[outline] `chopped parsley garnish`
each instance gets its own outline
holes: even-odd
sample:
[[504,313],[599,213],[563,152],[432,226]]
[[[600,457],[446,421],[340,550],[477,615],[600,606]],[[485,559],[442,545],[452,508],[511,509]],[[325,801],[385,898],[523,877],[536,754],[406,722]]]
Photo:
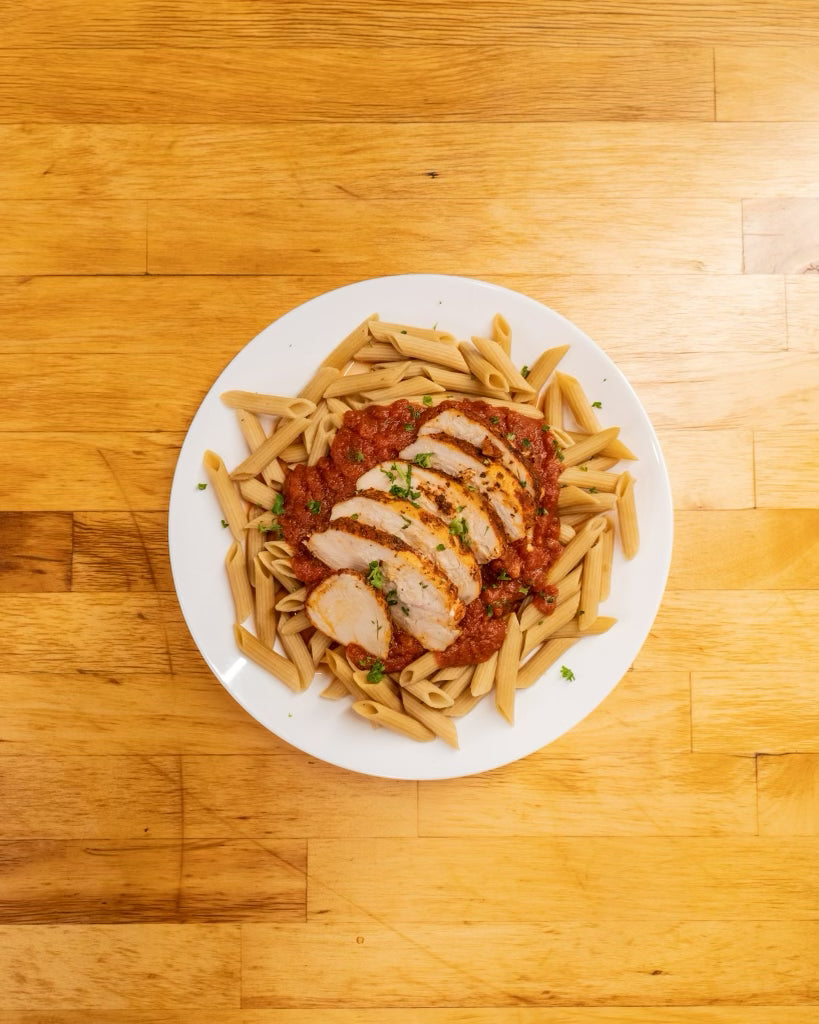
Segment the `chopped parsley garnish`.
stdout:
[[552,604],[556,601],[555,600],[554,596],[550,595],[545,598],[547,604]]
[[578,468],[579,470],[584,472],[588,472],[589,467],[586,465],[580,465]]
[[541,429],[544,433],[550,430],[550,426],[549,424],[545,422],[541,424]]
[[282,494],[280,492],[275,495],[271,511],[274,515],[279,515],[283,513],[285,509],[284,499]]
[[486,610],[487,616],[488,618],[492,618],[494,609],[493,610],[493,605],[490,604],[486,605]]
[[536,511],[536,515],[539,517],[545,516],[547,513],[546,514],[546,509],[542,507],[538,507]]
[[354,520],[358,520],[359,517],[359,513],[355,513],[351,515],[350,518]]
[[320,514],[321,506],[321,502],[317,500],[312,500],[307,502],[305,507],[311,514],[316,515]]
[[[420,492],[413,490],[411,484],[412,464],[407,464],[405,477],[398,469],[394,462],[392,468],[396,470],[396,475],[406,482],[403,485],[393,484],[389,492],[392,496],[406,499],[415,504],[415,500],[420,496]],[[390,480],[395,478],[387,474]]]
[[385,674],[384,667],[384,663],[379,659],[373,663],[366,676],[367,682],[374,683],[379,683],[383,678]]
[[348,456],[350,461],[357,462],[362,462],[364,458],[363,452],[359,449],[351,449]]
[[197,487],[198,490],[203,490],[207,488],[207,483],[198,482]]
[[407,333],[407,331],[402,329],[400,332],[402,334],[406,335]]
[[384,580],[380,564],[377,560],[370,562],[368,566],[369,570],[366,578],[368,583],[376,589],[382,589]]
[[280,536],[282,532],[282,528],[278,522],[270,524],[260,523],[258,525],[258,529],[260,533],[275,532]]
[[519,481],[520,486],[525,489],[527,487],[527,483],[526,482],[523,478],[519,478],[518,483]]
[[[391,483],[395,483],[394,482],[396,478],[396,473],[381,468],[381,472],[386,476]],[[397,466],[393,462],[392,469],[397,471]]]
[[410,616],[410,611],[408,607],[403,605],[402,604],[401,609],[402,613],[406,616]]
[[465,509],[465,506],[463,505],[458,505],[456,511],[460,513],[461,512]]
[[412,431],[414,429],[414,425],[413,422],[409,422],[403,425],[403,429],[408,432]]
[[468,527],[463,516],[459,520],[456,516],[448,525],[450,534],[463,538],[467,537],[468,531]]
[[221,524],[222,528],[227,528],[228,526],[227,520],[221,519]]
[[519,590],[523,595],[527,595],[529,593],[530,587],[524,584],[519,584]]
[[521,370],[521,375],[524,379],[528,377],[530,371],[528,366],[524,365]]
[[592,403],[591,404],[593,408],[602,409],[602,402],[600,401],[596,401]]
[[591,487],[590,489],[589,487],[589,493],[590,493],[594,494],[599,493],[599,489],[595,487]]
[[511,578],[505,570],[501,570],[497,577],[497,581],[509,581]]
[[531,447],[531,441],[527,438],[523,438],[521,443],[523,447],[527,449]]
[[575,676],[571,669],[564,665],[560,668],[560,673],[563,678],[570,682],[575,680]]
[[495,424],[499,423],[499,417],[495,416],[491,416],[493,417],[490,417],[490,423]]
[[401,514],[401,518],[404,524],[401,528],[403,530],[407,529],[411,524],[412,520]]
[[398,603],[397,589],[393,588],[393,589],[385,594],[385,598],[389,606],[392,606]]
[[564,461],[564,454],[558,443],[557,439],[553,438],[553,443],[555,454],[557,458],[560,462]]
[[424,405],[428,406],[432,405],[432,396],[430,395],[424,395],[422,399]]
[[423,468],[429,468],[433,455],[432,451],[428,453],[418,452],[414,458],[414,463]]
[[516,435],[514,432],[510,432],[505,435],[506,439],[513,441],[516,439]]
[[444,551],[446,546],[442,543],[439,543],[436,547],[437,552],[438,551]]

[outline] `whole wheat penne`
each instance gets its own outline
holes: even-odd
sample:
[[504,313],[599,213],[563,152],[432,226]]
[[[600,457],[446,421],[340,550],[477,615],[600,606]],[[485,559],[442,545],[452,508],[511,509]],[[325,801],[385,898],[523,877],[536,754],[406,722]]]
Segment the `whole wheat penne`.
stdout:
[[242,623],[252,613],[254,601],[246,569],[243,548],[235,541],[230,544],[225,560],[225,565],[235,609],[236,621]]
[[[251,453],[257,449],[265,442],[267,435],[258,418],[254,413],[239,409],[235,412],[240,429]],[[269,485],[274,482],[282,482],[284,477],[277,460],[273,459],[261,471],[265,483]]]
[[495,679],[495,702],[497,710],[506,718],[510,725],[514,723],[515,690],[522,646],[522,637],[517,615],[513,612],[508,617],[506,634],[498,655]]
[[322,362],[321,366],[342,369],[351,358],[358,352],[361,347],[369,342],[371,336],[369,324],[378,321],[378,314],[373,314],[355,327],[330,353]]
[[282,619],[279,624],[279,633],[282,635],[291,635],[296,633],[300,633],[308,629],[312,628],[312,624],[305,611],[297,611]]
[[[616,495],[602,492],[594,494],[588,494],[581,492],[585,496],[575,502],[559,506],[561,518],[577,513],[582,513],[585,517],[611,510],[616,506]],[[572,491],[578,490],[570,485]]]
[[[374,391],[368,394],[373,403],[390,403],[401,398],[410,398],[417,394],[419,387],[419,382],[417,378],[411,378],[400,381],[392,386]],[[428,394],[443,393],[446,388],[430,380],[424,380],[423,386]]]
[[313,376],[299,393],[299,397],[307,399],[314,403],[318,403],[324,394],[327,387],[341,376],[341,372],[339,368],[328,366],[320,366]]
[[244,505],[228,473],[220,456],[211,451],[206,451],[203,457],[203,462],[209,479],[220,505],[224,518],[235,540],[240,543],[243,538],[244,526],[246,518]]
[[613,557],[614,534],[613,525],[610,520],[607,520],[607,528],[601,536],[600,541],[602,548],[602,564],[601,581],[600,600],[606,600],[609,596]]
[[335,426],[332,420],[332,416],[329,414],[323,417],[319,423],[313,439],[308,449],[307,466],[314,466],[320,459],[328,454],[332,440],[335,435]]
[[[568,344],[548,349],[541,353],[529,369],[525,379],[535,392],[539,392],[569,348]],[[522,401],[527,393],[523,392],[516,392],[513,398],[517,401]]]
[[509,394],[510,390],[507,378],[497,367],[482,356],[473,345],[466,342],[460,342],[458,348],[472,376],[476,378],[488,391]]
[[624,472],[619,476],[615,491],[617,502],[617,520],[619,529],[621,545],[626,558],[630,559],[635,556],[639,548],[639,534],[635,499],[634,494],[634,479],[629,472]]
[[[292,570],[288,567],[284,568],[281,560],[273,559],[268,552],[262,550],[257,557],[268,571],[285,590],[292,594],[296,593],[303,589],[300,585],[300,581],[291,575]],[[286,608],[277,608],[277,610],[284,611]]]
[[601,426],[592,406],[577,378],[571,375],[557,371],[556,377],[559,383],[563,397],[580,429],[590,434],[600,433]]
[[322,660],[325,653],[332,643],[332,639],[327,635],[318,630],[315,630],[308,643],[311,655],[314,665],[318,666]]
[[[622,459],[629,460],[636,460],[636,456],[619,438],[615,437],[608,441],[604,448],[600,449],[600,454],[606,456],[613,458],[615,462]],[[576,444],[587,439],[590,435],[583,432],[575,431],[569,431]]]
[[607,447],[611,442],[615,440],[619,431],[619,427],[609,427],[593,435],[587,436],[562,450],[564,468],[580,464]]
[[578,626],[581,632],[587,632],[598,617],[598,608],[600,597],[602,574],[603,551],[601,535],[588,551],[582,563],[581,592],[580,603],[578,610]]
[[446,691],[439,687],[429,679],[420,679],[400,687],[402,691],[406,691],[429,706],[438,709],[449,707],[453,703],[453,699]]
[[258,474],[266,465],[280,454],[301,435],[307,423],[306,417],[296,417],[282,422],[273,434],[268,437],[263,444],[246,458],[231,474],[231,479],[236,480],[248,479]]
[[447,708],[443,709],[442,713],[448,717],[461,717],[471,712],[474,708],[485,696],[485,694],[476,695],[472,693],[470,689],[465,689],[455,700],[452,706]]
[[371,372],[348,374],[339,378],[328,386],[325,391],[324,397],[338,397],[352,395],[364,394],[391,386],[401,379],[407,361],[400,363],[395,363],[390,367]]
[[617,474],[585,469],[581,466],[573,466],[563,470],[559,478],[560,485],[574,485],[581,488],[595,488],[598,492],[613,493],[617,479]]
[[252,530],[250,531],[245,531],[245,541],[244,548],[246,572],[251,585],[255,589],[255,567],[256,557],[263,548],[264,540],[264,534],[258,530]]
[[570,542],[550,569],[547,578],[549,583],[554,584],[558,582],[577,565],[606,526],[606,520],[601,516],[596,516],[582,527]]
[[264,546],[265,550],[269,552],[273,558],[277,558],[286,557],[291,558],[295,552],[294,548],[284,539],[278,537],[265,541]]
[[331,646],[325,651],[323,660],[328,666],[333,675],[343,683],[354,700],[362,700],[368,696],[358,687],[353,677],[353,671],[346,659],[339,650]]
[[562,428],[563,424],[563,402],[559,384],[555,378],[548,385],[542,394],[540,404],[545,421],[549,424],[551,428]]
[[501,313],[496,313],[492,318],[491,337],[503,350],[508,356],[511,351],[511,328],[505,317]]
[[580,603],[580,595],[578,591],[566,600],[563,604],[556,606],[555,611],[549,616],[539,620],[523,634],[522,658],[535,648],[574,618]]
[[[548,602],[556,607],[562,604],[570,597],[579,592],[581,583],[582,564],[577,566],[556,585],[557,593],[553,601]],[[519,616],[521,628],[524,632],[536,623],[548,617],[552,612],[545,613],[533,602],[520,611]]]
[[353,678],[358,687],[366,694],[368,698],[399,712],[403,711],[402,700],[395,685],[388,675],[375,682],[368,680],[368,672],[363,670],[355,670],[353,674]]
[[277,496],[278,491],[264,484],[256,478],[241,481],[239,488],[241,495],[249,502],[266,509],[270,509]]
[[512,362],[510,356],[496,343],[489,339],[478,336],[472,336],[471,339],[474,346],[483,357],[500,371],[505,378],[510,389],[528,394],[535,393],[535,389],[531,386]]
[[429,678],[439,667],[436,655],[433,651],[428,651],[402,669],[399,675],[399,684],[402,686],[408,685],[423,679]]
[[230,408],[241,409],[258,414],[263,414],[291,418],[308,416],[315,408],[315,403],[306,398],[280,396],[235,390],[231,390],[221,394],[221,400]]
[[562,514],[567,507],[576,506],[594,508],[600,507],[595,495],[591,494],[572,484],[561,486],[558,497],[558,511]]
[[302,688],[298,670],[292,662],[265,646],[261,641],[239,624],[234,624],[234,631],[235,642],[241,653],[271,673],[287,685],[293,691],[300,692]]
[[432,363],[453,369],[464,373],[468,371],[468,367],[457,346],[448,341],[426,339],[418,336],[392,332],[389,337],[390,342],[407,358],[417,359],[427,363]]
[[440,710],[436,710],[414,696],[405,688],[401,693],[404,711],[454,748],[458,750],[458,740],[455,724],[450,717],[445,716]]
[[303,637],[299,634],[284,634],[279,629],[279,639],[290,661],[295,665],[298,673],[302,690],[306,689],[310,684],[315,673],[315,667]]
[[374,320],[369,323],[370,332],[376,341],[389,341],[393,334],[407,334],[427,340],[452,342],[456,337],[449,332],[435,328],[426,328],[405,324],[389,323],[379,320]]
[[476,668],[475,665],[462,666],[459,674],[448,679],[448,680],[436,683],[447,695],[453,698],[453,702],[469,687]]
[[[440,386],[440,390],[456,391],[462,394],[478,396],[482,398],[489,397],[504,399],[507,393],[503,391],[488,389],[479,381],[470,375],[457,372],[440,367],[429,366],[429,377],[431,381]],[[437,386],[434,390],[438,390]]]
[[581,629],[576,619],[557,630],[551,635],[555,638],[578,638],[591,635],[598,635],[606,632],[614,626],[617,622],[616,618],[598,615],[594,622],[590,624],[589,628],[585,630]]
[[523,664],[518,673],[517,682],[517,689],[527,688],[537,681],[544,672],[573,645],[577,642],[576,638],[549,639],[530,659]]
[[339,679],[333,678],[319,694],[321,698],[332,700],[340,699],[349,695],[349,691]]
[[257,637],[266,646],[272,649],[276,636],[276,616],[274,608],[275,600],[275,584],[273,578],[267,574],[259,561],[255,561],[253,565],[254,579],[254,623]]
[[392,709],[369,699],[354,701],[352,707],[355,712],[370,721],[420,742],[426,742],[434,739],[435,735],[429,728],[407,714]]
[[498,657],[498,653],[496,650],[488,659],[476,665],[470,684],[470,690],[472,695],[476,697],[481,697],[491,690],[495,680]]

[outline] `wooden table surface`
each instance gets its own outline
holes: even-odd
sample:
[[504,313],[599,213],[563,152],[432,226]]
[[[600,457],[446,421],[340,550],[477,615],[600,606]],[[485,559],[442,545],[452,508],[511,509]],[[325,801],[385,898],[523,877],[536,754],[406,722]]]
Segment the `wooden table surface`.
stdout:
[[[0,1024],[404,1024],[805,1024],[819,1020],[819,5],[813,0],[583,2],[579,0],[347,0],[60,0],[0,5],[0,401]],[[194,410],[225,362],[266,324],[305,299],[358,278],[411,271],[465,273],[514,287],[551,305],[589,332],[629,376],[657,427],[672,476],[677,534],[668,591],[645,648],[614,693],[577,729],[523,761],[473,779],[421,784],[364,778],[314,761],[261,729],[221,688],[189,639],[175,599],[166,550],[166,511],[174,460]]]

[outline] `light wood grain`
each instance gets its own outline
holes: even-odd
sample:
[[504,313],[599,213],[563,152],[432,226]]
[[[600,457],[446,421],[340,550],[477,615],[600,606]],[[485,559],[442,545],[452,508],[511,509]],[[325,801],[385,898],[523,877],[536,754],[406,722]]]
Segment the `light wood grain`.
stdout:
[[745,509],[754,507],[754,456],[752,430],[728,428],[703,430],[705,429],[660,429],[659,436],[670,479],[675,509]]
[[238,1007],[240,981],[237,952],[239,925],[206,925],[140,924],[134,925],[29,925],[24,927],[0,926],[0,975],[5,979],[4,1010],[43,1010],[52,1007],[61,1010],[76,1007],[113,1010],[149,1008],[159,1004],[182,1009],[206,995],[209,1007]]
[[[485,925],[452,923],[404,925],[400,929],[370,921],[357,930],[348,926],[245,925],[242,930],[243,1006],[333,1006],[342,1000],[365,1006],[382,1005],[413,1007],[421,999],[437,1004],[477,1005],[560,1004],[686,1004],[704,983],[715,1002],[811,1002],[819,963],[819,924],[811,921],[763,922],[724,922],[696,920],[673,924],[652,922],[500,924]],[[280,945],[292,950],[292,959],[286,965],[274,951]],[[481,952],[491,944],[493,955],[485,960]],[[722,958],[725,949],[734,951],[730,960]]]
[[57,592],[70,590],[72,580],[73,523],[70,513],[52,512],[0,512],[0,556],[3,560],[0,575],[0,593]]
[[774,429],[761,429],[754,432],[754,457],[756,504],[761,508],[809,508],[819,506],[819,429],[809,429],[794,431],[778,431]]
[[786,199],[756,199],[743,201],[743,267],[747,274],[799,274],[819,272],[819,198],[790,198]]
[[[40,60],[37,50],[21,49],[0,53],[0,73],[7,84],[0,102],[0,122],[256,122],[287,121],[380,120],[512,121],[713,119],[713,62],[709,48],[570,48],[554,51],[527,45],[505,55],[494,46],[405,46],[398,61],[390,48],[315,46],[308,48],[272,46],[252,50],[219,46],[205,49],[98,47],[51,48],[48,61]],[[208,88],[217,79],[219,90]]]
[[776,756],[759,756],[758,761],[759,783],[759,826],[761,834],[794,836],[819,835],[819,754],[797,754]]
[[4,814],[0,824],[0,839],[162,839],[179,838],[182,821],[180,764],[178,757],[26,757],[17,755],[0,758],[0,771],[3,780]]
[[502,198],[509,195],[668,197],[670,176],[675,196],[745,199],[757,197],[809,197],[815,194],[815,167],[819,154],[819,142],[811,125],[706,123],[686,121],[641,123],[632,120],[555,123],[507,122],[501,128],[483,123],[422,122],[379,124],[377,132],[367,123],[303,123],[299,128],[299,161],[292,160],[292,128],[287,124],[0,124],[0,141],[9,161],[0,186],[4,199],[161,199],[260,198],[373,200],[387,198]]
[[[375,878],[360,871],[360,844],[346,840],[310,840],[311,875],[308,918],[328,924],[372,922],[419,923],[431,920],[474,922],[567,922],[579,915],[588,920],[769,920],[811,919],[819,907],[819,882],[814,871],[819,844],[817,839],[701,839],[679,838],[650,841],[632,838],[610,839],[522,837],[491,839],[375,839],[368,852],[380,868]],[[401,875],[425,877],[424,888],[395,886],[391,879]]]
[[4,878],[0,910],[5,924],[118,924],[146,922],[299,921],[305,916],[306,845],[303,841],[253,842],[226,840],[173,841],[147,840],[126,842],[107,840],[83,841],[40,840],[0,842],[0,864]]
[[71,566],[71,590],[76,591],[173,591],[173,585],[167,547],[167,522],[164,513],[78,512],[73,515],[73,542]]
[[819,114],[815,101],[819,78],[819,46],[792,47],[769,46],[763,48],[726,46],[715,49],[716,118],[723,121],[817,121]]
[[[432,219],[426,203],[419,200],[368,202],[365,217],[357,205],[335,200],[311,200],[288,204],[234,201],[149,202],[148,270],[157,274],[214,273],[336,273],[343,269],[353,277],[371,273],[373,251],[378,251],[380,273],[414,272],[420,264],[429,272],[465,274],[543,272],[605,273],[615,265],[620,273],[738,272],[741,266],[739,205],[727,200],[676,201],[615,200],[578,204],[567,200],[512,198],[492,202],[441,200]],[[338,248],[338,238],[356,236],[357,246]],[[384,237],[401,238],[401,245],[383,248]],[[572,231],[566,232],[566,219],[571,208]],[[481,242],[491,236],[494,244],[487,249]],[[449,243],[454,236],[460,240],[456,248]]]
[[505,768],[489,774],[461,780],[419,783],[419,834],[426,836],[540,835],[545,832],[560,835],[685,835],[746,834],[756,831],[754,765],[752,758],[691,755],[643,757],[638,753],[582,759],[551,757],[547,748],[543,754],[532,756],[515,769]]
[[819,752],[819,705],[816,700],[819,689],[819,671],[810,667],[796,668],[790,667],[780,671],[747,669],[739,673],[691,672],[691,696],[693,748],[698,751],[751,754],[766,753]]
[[675,518],[674,550],[668,585],[670,590],[746,589],[813,589],[819,576],[819,510],[756,510],[697,513],[680,511]]
[[815,352],[819,352],[819,278],[812,273],[788,278],[785,283],[786,289],[788,332],[788,345],[789,349]]
[[140,274],[146,271],[146,208],[143,202],[85,202],[81,204],[39,200],[27,201],[0,200],[0,218],[4,226],[3,243],[0,247],[0,274],[20,275],[31,274]]

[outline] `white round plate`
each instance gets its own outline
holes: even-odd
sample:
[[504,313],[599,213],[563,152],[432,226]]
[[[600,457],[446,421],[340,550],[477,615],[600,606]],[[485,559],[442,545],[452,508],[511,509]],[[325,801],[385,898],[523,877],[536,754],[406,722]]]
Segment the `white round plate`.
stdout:
[[[651,422],[624,376],[590,338],[559,314],[522,294],[478,280],[440,275],[405,275],[363,281],[326,293],[285,314],[245,346],[219,376],[197,411],[180,452],[170,497],[169,544],[173,577],[180,605],[193,639],[215,675],[241,706],[273,733],[304,752],[347,769],[376,776],[414,780],[458,777],[492,769],[528,755],[570,730],[607,696],[630,666],[648,634],[662,596],[669,567],[673,529],[670,490],[664,461]],[[565,343],[571,346],[560,367],[580,379],[592,401],[602,401],[601,423],[621,426],[621,436],[640,459],[628,467],[635,477],[642,546],[630,563],[616,551],[611,595],[600,611],[619,620],[608,633],[582,639],[531,688],[518,692],[513,728],[497,713],[490,697],[457,723],[460,749],[453,750],[441,740],[420,744],[383,729],[376,730],[350,710],[348,701],[321,700],[318,678],[306,693],[296,694],[237,652],[232,635],[233,607],[222,560],[231,540],[220,524],[221,514],[212,488],[197,490],[197,483],[206,479],[201,457],[206,448],[218,452],[232,469],[247,453],[233,411],[223,405],[219,394],[231,388],[295,396],[330,349],[367,316],[376,311],[387,321],[439,326],[461,337],[488,334],[493,314],[500,311],[512,326],[513,360],[519,366],[532,362],[543,349]],[[571,683],[561,677],[561,663],[575,674]]]

